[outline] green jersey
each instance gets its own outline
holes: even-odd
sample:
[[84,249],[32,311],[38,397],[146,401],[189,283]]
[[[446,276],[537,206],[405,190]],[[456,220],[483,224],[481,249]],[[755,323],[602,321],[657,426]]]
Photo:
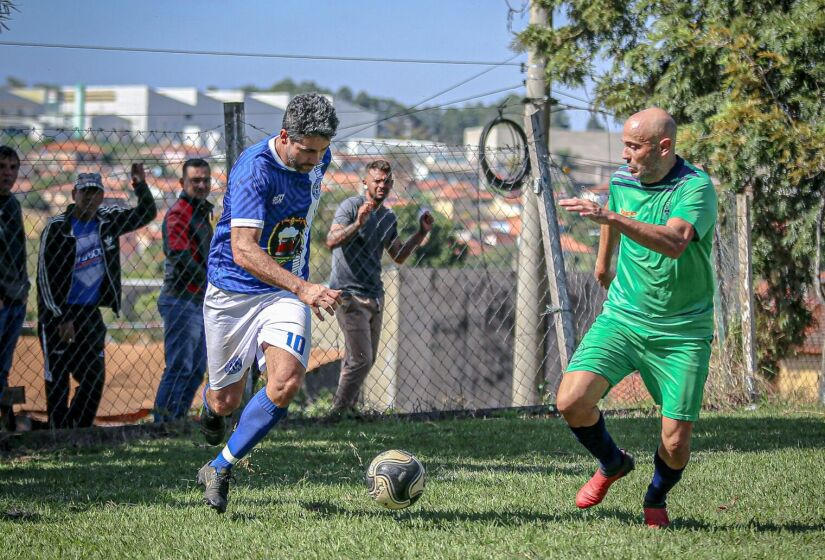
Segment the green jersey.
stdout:
[[615,277],[610,286],[603,313],[619,319],[628,320],[650,334],[678,334],[689,337],[709,337],[713,335],[713,299],[715,283],[711,260],[713,237],[717,214],[717,200],[715,191],[708,175],[679,157],[676,165],[661,181],[645,185],[631,175],[627,167],[623,166],[611,177],[609,209],[626,217],[647,223],[665,225],[669,219],[679,218],[691,224],[696,232],[695,237],[678,259],[673,259],[643,246],[622,234]]

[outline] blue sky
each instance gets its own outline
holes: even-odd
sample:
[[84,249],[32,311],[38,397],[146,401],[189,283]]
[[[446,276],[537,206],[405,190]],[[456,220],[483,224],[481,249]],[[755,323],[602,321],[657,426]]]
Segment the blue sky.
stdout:
[[[8,30],[0,33],[0,41],[146,48],[335,56],[504,62],[517,54],[510,47],[513,37],[507,27],[507,3],[503,0],[369,0],[300,2],[296,1],[229,0],[113,0],[14,0],[20,12],[13,13]],[[28,83],[145,84],[157,86],[237,87],[250,84],[264,88],[284,78],[313,81],[334,90],[342,86],[413,105],[492,67],[488,72],[426,103],[432,106],[518,85],[525,79],[518,66],[460,66],[456,65],[273,59],[36,48],[0,45],[0,82],[12,75]],[[586,112],[570,112],[573,128],[583,128],[587,118]],[[522,29],[527,23],[527,16],[514,16],[514,29]],[[500,93],[479,99],[490,103],[506,94]],[[526,54],[518,54],[511,62],[525,62]],[[509,0],[514,7],[521,7],[519,0]],[[559,97],[576,106],[583,103]],[[573,95],[586,96],[585,91],[573,91]],[[523,86],[512,91],[523,94]]]

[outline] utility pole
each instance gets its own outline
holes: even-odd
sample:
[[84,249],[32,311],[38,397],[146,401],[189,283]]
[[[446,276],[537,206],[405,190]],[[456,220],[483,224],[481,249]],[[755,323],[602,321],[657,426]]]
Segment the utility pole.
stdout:
[[[550,392],[555,394],[563,372],[572,357],[575,341],[575,329],[568,291],[560,234],[552,190],[549,163],[549,132],[548,89],[545,79],[546,59],[531,49],[528,56],[526,88],[525,127],[530,145],[530,155],[533,178],[533,189],[524,193],[522,233],[520,244],[519,263],[513,393],[515,405],[535,404],[541,396],[536,391],[538,380],[542,378],[546,325],[545,317],[546,299],[544,286],[539,283],[539,279],[546,278],[551,299],[558,354],[559,375],[547,380],[550,384]],[[551,26],[551,17],[534,1],[531,5],[530,25]],[[517,396],[525,399],[517,403]]]
[[[532,188],[525,188],[522,197],[522,224],[517,267],[517,301],[516,305],[512,397],[512,406],[526,406],[538,404],[540,397],[537,388],[538,380],[543,378],[542,367],[544,356],[546,330],[544,312],[546,300],[541,281],[544,269],[541,227],[537,194]],[[540,111],[546,97],[545,70],[545,60],[531,48],[528,54],[526,88],[525,123],[531,123],[533,113]],[[547,13],[533,0],[530,11],[530,25],[548,25]],[[549,114],[544,110],[542,127],[549,124]],[[533,165],[533,174],[539,173],[539,168]],[[528,142],[533,139],[528,135]]]
[[749,186],[745,193],[736,195],[737,235],[739,270],[739,289],[744,365],[744,377],[745,387],[749,401],[753,403],[758,397],[758,390],[756,384],[757,369],[756,354],[755,316],[753,286],[751,234],[752,225],[751,215],[752,192]]

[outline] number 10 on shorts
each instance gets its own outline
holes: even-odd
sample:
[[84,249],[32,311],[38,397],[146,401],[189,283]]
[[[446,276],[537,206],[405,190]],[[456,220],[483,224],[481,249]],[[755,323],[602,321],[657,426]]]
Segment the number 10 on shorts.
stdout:
[[303,336],[288,332],[287,335],[287,345],[294,350],[299,354],[303,354],[306,340]]

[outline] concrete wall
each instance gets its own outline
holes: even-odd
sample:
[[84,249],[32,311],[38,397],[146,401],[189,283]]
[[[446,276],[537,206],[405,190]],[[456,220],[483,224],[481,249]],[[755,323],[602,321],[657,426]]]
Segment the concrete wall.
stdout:
[[[381,411],[389,409],[402,412],[503,407],[511,406],[514,322],[516,294],[515,272],[502,270],[437,269],[401,267],[384,272],[385,294],[383,328],[376,362],[363,385],[362,400],[366,408]],[[601,309],[605,294],[590,274],[569,274],[569,283],[576,327],[580,338]],[[535,383],[555,387],[561,376],[552,318],[548,317],[548,331],[544,363],[536,375]],[[312,348],[344,348],[343,336],[335,319],[322,322],[313,319]],[[338,376],[330,375],[323,379],[327,389],[334,391]],[[321,387],[315,382],[312,391],[317,392]]]

